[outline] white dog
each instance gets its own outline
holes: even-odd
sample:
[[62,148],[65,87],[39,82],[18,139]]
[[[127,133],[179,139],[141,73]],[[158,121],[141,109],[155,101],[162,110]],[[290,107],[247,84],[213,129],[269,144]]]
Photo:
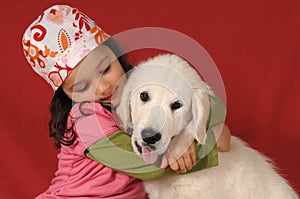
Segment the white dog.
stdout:
[[[165,154],[171,142],[175,149],[181,149],[194,138],[200,143],[204,144],[206,137],[206,125],[210,112],[210,102],[209,97],[212,93],[207,85],[202,80],[197,73],[186,61],[175,55],[166,54],[158,56],[148,60],[135,68],[130,75],[123,89],[122,99],[116,110],[125,130],[131,129],[132,139],[132,144],[136,152],[142,156],[146,162],[154,163],[159,156]],[[214,167],[187,174],[173,176],[153,181],[145,181],[145,187],[150,199],[164,199],[171,198],[188,199],[192,198],[219,199],[242,199],[246,198],[257,199],[294,199],[299,198],[294,190],[288,185],[287,181],[276,172],[270,161],[258,152],[248,146],[238,138],[233,136],[230,152],[219,153],[219,165]]]

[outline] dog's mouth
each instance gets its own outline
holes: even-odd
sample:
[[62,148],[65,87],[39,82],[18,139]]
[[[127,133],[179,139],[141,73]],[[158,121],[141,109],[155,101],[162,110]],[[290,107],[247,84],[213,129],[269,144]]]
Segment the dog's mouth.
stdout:
[[155,152],[155,147],[151,145],[141,145],[136,141],[135,140],[135,144],[139,152],[142,156],[143,160],[147,163],[153,164],[154,163],[161,159],[160,156],[161,156],[156,150]]

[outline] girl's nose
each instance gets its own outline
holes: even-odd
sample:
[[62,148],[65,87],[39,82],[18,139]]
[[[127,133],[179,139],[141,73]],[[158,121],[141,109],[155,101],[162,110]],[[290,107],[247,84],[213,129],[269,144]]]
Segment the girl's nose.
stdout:
[[97,86],[96,91],[98,94],[102,94],[106,92],[105,91],[109,88],[109,83],[108,82],[104,80],[100,80]]

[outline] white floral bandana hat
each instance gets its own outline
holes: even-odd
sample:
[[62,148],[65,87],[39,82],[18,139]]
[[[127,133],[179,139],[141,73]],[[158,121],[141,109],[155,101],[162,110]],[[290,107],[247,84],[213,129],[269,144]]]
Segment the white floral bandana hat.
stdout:
[[44,78],[52,87],[55,90],[61,85],[67,76],[78,63],[90,52],[110,37],[105,31],[96,25],[96,23],[83,13],[81,13],[78,9],[65,5],[55,5],[46,10],[28,27],[23,36],[22,43],[25,56],[35,72]]

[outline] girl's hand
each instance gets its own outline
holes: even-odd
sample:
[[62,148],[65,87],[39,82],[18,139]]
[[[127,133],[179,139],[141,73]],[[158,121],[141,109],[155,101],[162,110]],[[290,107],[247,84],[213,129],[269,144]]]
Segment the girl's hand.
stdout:
[[163,162],[161,167],[164,168],[169,165],[170,165],[170,167],[173,171],[180,172],[184,173],[193,168],[196,164],[196,146],[194,141],[193,141],[188,148],[184,151],[182,155],[176,159],[171,156],[168,156],[168,152],[167,155],[163,158]]
[[[179,154],[178,156],[179,152],[175,150],[175,153],[173,150],[177,148],[175,147],[178,143],[178,141],[182,142],[182,139],[178,139],[177,142],[171,143],[171,148],[163,158],[161,168],[164,168],[170,165],[170,167],[173,171],[185,173],[187,171],[193,168],[196,164],[196,146],[194,141],[190,141],[190,146],[186,143],[182,145],[189,146],[184,152]],[[217,140],[217,147],[219,152],[225,152],[230,150],[231,134],[229,129],[227,125],[223,123],[216,125],[212,127],[214,134]],[[185,139],[188,140],[190,139]],[[178,147],[181,148],[183,147]]]
[[196,149],[195,142],[192,142],[192,143],[189,147],[182,155],[182,156],[177,159],[177,160],[170,163],[170,168],[174,171],[183,173],[187,172],[187,171],[192,169],[196,164]]

